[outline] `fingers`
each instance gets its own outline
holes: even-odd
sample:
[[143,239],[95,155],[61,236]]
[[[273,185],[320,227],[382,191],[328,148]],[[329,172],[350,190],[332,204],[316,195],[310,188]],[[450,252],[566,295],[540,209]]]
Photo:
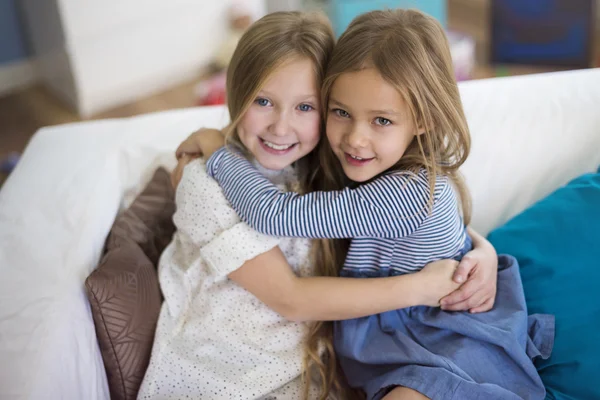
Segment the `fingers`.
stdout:
[[444,299],[442,299],[441,306],[442,309],[448,311],[464,311],[481,306],[488,298],[485,292],[480,290],[476,292],[472,295],[465,299],[456,303],[444,303]]
[[193,152],[189,151],[185,148],[181,148],[182,144],[176,151],[176,158],[179,160],[183,158],[184,157],[188,156],[192,158],[197,158],[202,157],[203,153],[201,152],[197,149]]
[[477,264],[476,260],[466,255],[461,261],[455,271],[453,276],[453,280],[458,283],[466,282],[471,272]]
[[200,152],[201,156],[201,150],[196,142],[196,137],[199,131],[203,129],[198,129],[200,130],[194,132],[181,143],[176,150],[176,155],[177,159],[182,158],[186,153],[189,154]]
[[495,274],[491,275],[489,270],[480,268],[476,256],[472,257],[467,254],[461,262],[453,278],[455,282],[459,279],[467,279],[465,283],[457,290],[442,299],[441,304],[442,309],[450,311],[457,311],[474,310],[478,312],[487,311],[493,307],[496,294],[496,280],[489,277],[495,278]]
[[176,158],[179,159],[186,155],[189,155],[193,157],[198,157],[202,156],[202,150],[195,136],[198,132],[198,131],[189,136],[185,141],[180,144],[176,150]]
[[175,153],[178,160],[182,158],[187,152],[188,149],[189,151],[187,144],[187,140],[186,140],[179,145]]
[[184,154],[179,160],[177,165],[171,174],[171,183],[174,189],[176,189],[182,177],[185,166],[194,159],[193,157],[186,154]]
[[181,163],[178,163],[175,169],[172,171],[171,176],[171,183],[173,188],[176,189],[181,179],[182,171]]
[[179,145],[176,151],[176,156],[178,159],[187,154],[193,157],[200,157],[204,155],[203,146],[203,139],[210,138],[218,137],[221,142],[224,140],[222,131],[217,129],[207,128],[201,128],[191,134],[188,138]]
[[471,313],[477,313],[490,311],[493,307],[495,302],[495,296],[494,296],[485,301],[484,303],[477,307],[473,308],[472,308],[468,311]]
[[444,298],[442,305],[451,305],[463,302],[471,297],[476,292],[481,288],[480,280],[475,276],[470,276],[472,277],[468,280],[458,289]]
[[170,181],[173,188],[176,189],[177,185],[177,181],[175,173],[175,170],[173,170],[170,175]]

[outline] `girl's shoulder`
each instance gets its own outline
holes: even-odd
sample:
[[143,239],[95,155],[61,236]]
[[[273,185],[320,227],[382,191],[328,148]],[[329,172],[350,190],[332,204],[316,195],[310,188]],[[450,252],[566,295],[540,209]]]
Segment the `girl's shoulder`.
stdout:
[[182,176],[179,185],[185,185],[191,183],[189,182],[195,183],[199,180],[211,179],[207,172],[205,160],[201,158],[197,158],[189,162],[184,168]]
[[[425,191],[429,194],[430,190],[429,172],[424,167],[414,171],[406,170],[390,171],[373,180],[381,186],[389,186],[401,190],[412,189],[420,192]],[[452,184],[451,180],[448,176],[437,173],[434,186],[434,199],[438,199],[450,191],[452,191]]]
[[[429,173],[424,167],[417,170],[399,170],[386,172],[374,180],[374,182],[389,183],[402,182],[406,182],[407,185],[420,186],[426,185],[425,186],[429,187]],[[442,187],[449,184],[449,179],[446,175],[437,174],[435,183],[436,187]]]
[[184,167],[184,170],[176,191],[176,200],[182,200],[186,197],[192,196],[197,201],[198,198],[207,199],[215,197],[221,197],[225,199],[221,189],[218,183],[208,175],[205,162],[201,157],[192,161]]

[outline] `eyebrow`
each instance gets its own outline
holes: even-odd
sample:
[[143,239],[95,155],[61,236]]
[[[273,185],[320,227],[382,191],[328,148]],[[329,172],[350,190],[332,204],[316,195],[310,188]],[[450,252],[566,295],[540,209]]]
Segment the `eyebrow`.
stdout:
[[[394,110],[390,109],[384,109],[380,110],[369,110],[368,112],[372,114],[382,114],[398,116],[400,115],[400,113]],[[349,109],[350,107],[332,98],[330,98],[330,103],[332,103],[337,106],[341,107],[345,109]]]
[[[300,100],[300,99],[304,100],[313,99],[318,99],[318,95],[314,94],[303,94],[305,95],[300,95],[295,98],[296,100]],[[263,94],[269,97],[277,97],[272,93],[270,93],[270,92],[263,89],[258,92],[258,95]]]

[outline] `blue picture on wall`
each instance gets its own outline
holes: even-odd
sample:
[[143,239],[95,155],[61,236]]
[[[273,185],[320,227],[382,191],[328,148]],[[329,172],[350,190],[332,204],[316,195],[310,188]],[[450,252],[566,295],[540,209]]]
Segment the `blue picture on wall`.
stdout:
[[491,57],[492,63],[542,64],[547,65],[584,68],[592,65],[592,45],[594,14],[595,16],[594,0],[492,0],[491,9],[492,40]]

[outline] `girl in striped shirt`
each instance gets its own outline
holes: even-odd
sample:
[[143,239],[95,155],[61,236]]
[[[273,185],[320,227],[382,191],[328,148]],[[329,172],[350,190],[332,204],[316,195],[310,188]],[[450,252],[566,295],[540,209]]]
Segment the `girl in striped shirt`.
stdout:
[[[413,10],[372,11],[355,19],[340,39],[333,53],[323,85],[323,104],[327,105],[326,136],[319,149],[320,165],[314,165],[321,187],[328,190],[303,194],[282,192],[257,171],[234,147],[219,149],[207,162],[208,173],[220,183],[225,195],[242,219],[259,232],[270,235],[338,239],[324,244],[332,264],[348,249],[340,276],[359,278],[389,277],[417,272],[428,263],[445,258],[459,259],[473,247],[465,226],[470,221],[470,210],[467,189],[457,171],[469,154],[470,136],[453,73],[449,49],[443,28],[432,18]],[[467,399],[487,397],[497,399],[544,399],[545,389],[533,363],[534,357],[548,357],[553,343],[554,318],[546,315],[528,316],[516,259],[503,255],[499,260],[499,295],[493,310],[486,314],[458,313],[423,306],[406,308],[335,323],[334,346],[348,382],[366,393],[368,399],[395,398]],[[283,153],[289,149],[273,149]]]

